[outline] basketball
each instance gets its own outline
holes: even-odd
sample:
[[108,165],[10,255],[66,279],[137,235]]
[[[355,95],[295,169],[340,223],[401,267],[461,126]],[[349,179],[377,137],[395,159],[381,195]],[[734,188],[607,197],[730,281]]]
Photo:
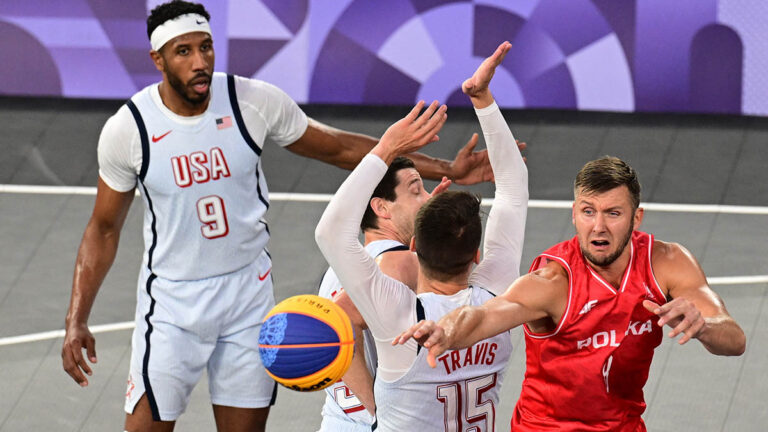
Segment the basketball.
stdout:
[[348,369],[354,352],[354,336],[350,320],[346,313],[331,300],[314,295],[297,295],[284,300],[275,306],[266,316],[259,334],[259,350],[262,361],[269,375],[279,383],[288,388],[302,392],[320,390],[338,381]]

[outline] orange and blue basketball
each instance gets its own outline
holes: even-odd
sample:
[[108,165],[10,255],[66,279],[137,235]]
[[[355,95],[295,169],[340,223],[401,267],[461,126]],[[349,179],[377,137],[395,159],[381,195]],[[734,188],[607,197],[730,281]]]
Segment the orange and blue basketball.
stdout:
[[269,375],[284,387],[299,391],[313,391],[322,389],[338,381],[347,370],[351,362],[354,350],[354,335],[349,316],[331,300],[314,295],[298,295],[287,299],[276,305],[266,316],[259,335],[259,350],[262,361]]

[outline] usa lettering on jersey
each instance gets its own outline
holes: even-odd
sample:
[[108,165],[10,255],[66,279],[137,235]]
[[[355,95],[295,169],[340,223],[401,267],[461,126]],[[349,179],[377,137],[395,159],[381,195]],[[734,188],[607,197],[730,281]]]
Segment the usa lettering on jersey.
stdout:
[[175,182],[180,187],[185,188],[190,186],[194,183],[204,183],[210,180],[218,180],[222,178],[230,177],[230,171],[223,151],[217,147],[212,147],[209,154],[199,151],[186,155],[172,156],[171,163]]

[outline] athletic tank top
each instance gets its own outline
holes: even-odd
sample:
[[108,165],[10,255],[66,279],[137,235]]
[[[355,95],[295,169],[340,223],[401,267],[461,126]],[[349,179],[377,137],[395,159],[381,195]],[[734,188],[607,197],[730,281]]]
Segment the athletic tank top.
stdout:
[[[344,384],[340,379],[337,383],[325,389],[326,397],[322,412],[323,417],[330,416],[342,420],[370,427],[376,419],[365,408],[360,400]],[[407,246],[395,240],[377,240],[369,243],[364,247],[370,256],[375,258],[384,253],[394,250],[408,250]],[[325,298],[333,298],[342,287],[334,271],[329,268],[324,275],[321,281],[318,295]],[[375,377],[377,362],[377,355],[375,342],[371,333],[367,330],[363,330],[366,364],[372,377]]]
[[[426,360],[427,350],[420,347],[414,363],[406,374],[392,383],[377,379],[374,386],[377,409],[377,431],[390,431],[394,432],[409,431],[427,432],[436,431],[471,431],[483,432],[495,430],[495,414],[505,370],[512,351],[511,335],[508,331],[478,342],[469,348],[447,351],[437,359],[437,366],[431,369]],[[446,296],[430,293],[418,294],[417,309],[417,319],[438,320],[456,308],[457,304]],[[468,305],[480,305],[494,296],[484,289],[471,286],[457,295],[469,295]]]
[[143,233],[145,245],[144,264],[157,276],[172,280],[196,280],[232,272],[254,261],[266,246],[269,236],[264,216],[269,205],[267,187],[261,167],[261,149],[245,129],[235,93],[234,77],[214,72],[210,87],[211,96],[208,108],[199,121],[193,125],[181,123],[164,115],[150,94],[151,86],[134,95],[127,104],[138,126],[142,147],[142,164],[138,183],[146,208]]
[[653,274],[651,263],[653,235],[634,231],[630,243],[630,260],[618,290],[610,285],[589,266],[582,254],[577,237],[552,247],[535,259],[529,271],[533,271],[554,260],[567,271],[569,279],[569,294],[566,310],[555,330],[547,334],[535,334],[525,326],[527,368],[520,397],[512,419],[512,431],[645,431],[641,416],[646,407],[642,389],[646,382],[654,350],[662,341],[663,331],[656,323],[656,317],[641,305],[645,298],[661,305],[667,301]]

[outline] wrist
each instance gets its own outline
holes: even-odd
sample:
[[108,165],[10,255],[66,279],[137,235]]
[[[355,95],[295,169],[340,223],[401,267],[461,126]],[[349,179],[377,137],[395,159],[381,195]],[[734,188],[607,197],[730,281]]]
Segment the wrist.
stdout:
[[381,140],[380,142],[371,149],[370,154],[374,155],[381,159],[388,167],[392,162],[398,155],[396,152],[387,146],[382,144]]

